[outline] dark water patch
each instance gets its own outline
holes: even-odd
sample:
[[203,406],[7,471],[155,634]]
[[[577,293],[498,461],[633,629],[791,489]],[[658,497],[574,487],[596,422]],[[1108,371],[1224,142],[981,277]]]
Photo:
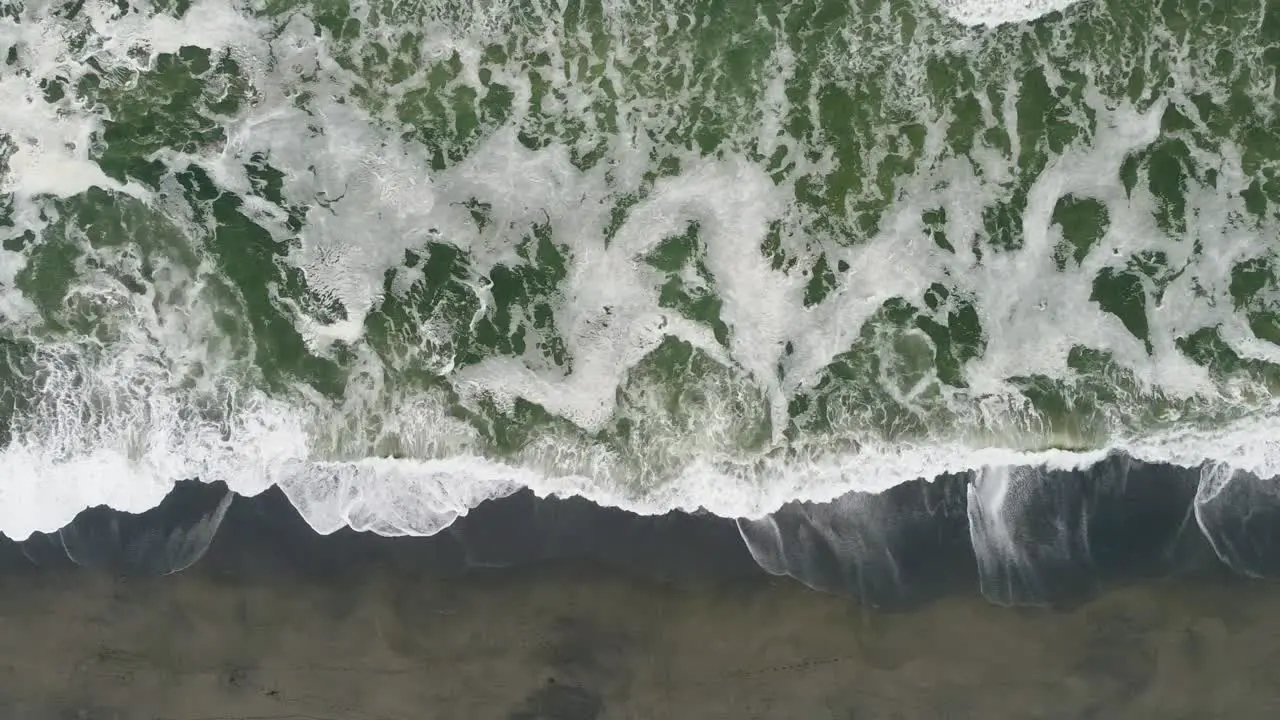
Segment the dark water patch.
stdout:
[[673,512],[662,516],[641,516],[615,508],[601,507],[581,498],[539,499],[529,490],[483,504],[442,533],[429,537],[386,537],[344,528],[327,536],[315,533],[281,491],[274,487],[254,497],[234,496],[223,484],[179,482],[160,505],[139,515],[98,507],[85,510],[58,533],[38,533],[20,544],[0,539],[0,562],[7,566],[53,570],[87,566],[120,575],[163,575],[181,570],[200,560],[197,571],[230,581],[281,580],[354,583],[381,571],[408,582],[564,562],[606,566],[661,580],[697,578],[760,578],[762,574],[741,542],[733,520],[702,513]]
[[945,475],[931,482],[919,480],[903,484],[879,494],[851,493],[828,503],[790,503],[764,519],[738,521],[743,539],[760,565],[771,574],[791,576],[816,589],[852,596],[876,607],[909,607],[959,587],[972,586],[975,578],[973,553],[968,543],[965,509],[966,475]]
[[1266,479],[1223,466],[1207,466],[1202,470],[1195,503],[1195,515],[1204,536],[1222,561],[1233,570],[1248,577],[1273,579],[1280,577],[1280,483],[1275,479]]
[[1145,465],[1117,454],[1086,470],[1052,471],[1041,468],[989,469],[976,473],[969,494],[970,534],[978,560],[981,590],[986,598],[1001,605],[1067,605],[1092,598],[1101,583],[1165,575],[1214,565],[1211,552],[1191,522],[1199,472],[1180,468]]
[[[875,607],[907,609],[950,593],[979,591],[995,604],[1065,606],[1090,599],[1102,585],[1220,568],[1215,552],[1197,525],[1195,500],[1200,470],[1142,464],[1116,454],[1089,469],[1059,472],[1035,467],[995,468],[903,484],[881,494],[852,493],[828,503],[791,503],[766,518],[738,522],[746,543],[765,571],[796,578],[810,587],[856,598]],[[1247,546],[1270,549],[1276,542],[1259,528],[1280,527],[1280,521],[1252,525]]]
[[217,532],[234,496],[223,483],[206,484],[195,481],[181,482],[158,506],[139,514],[126,513],[99,506],[82,511],[67,525],[55,533],[37,533],[21,544],[22,553],[37,565],[56,566],[68,563],[101,569],[118,574],[164,575],[182,570],[197,562],[206,552]]
[[616,508],[602,507],[580,497],[540,499],[527,489],[503,499],[486,502],[451,526],[448,532],[458,539],[469,565],[507,567],[550,561],[589,561],[666,579],[698,577],[756,577],[760,571],[742,543],[733,520],[705,513],[672,512],[658,516],[642,516]]

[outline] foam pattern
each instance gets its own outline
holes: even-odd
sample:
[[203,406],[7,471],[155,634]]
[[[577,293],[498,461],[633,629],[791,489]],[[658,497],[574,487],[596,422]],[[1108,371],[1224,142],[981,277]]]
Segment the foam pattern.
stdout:
[[[877,509],[876,493],[944,473],[975,473],[966,513],[990,597],[1039,593],[1034,567],[1076,555],[1082,535],[1064,519],[1032,560],[1008,549],[1026,532],[1020,509],[1054,498],[1053,471],[1092,466],[1119,451],[1138,461],[1218,468],[1198,512],[1203,520],[1258,494],[1279,474],[1277,215],[1275,13],[1261,1],[1220,11],[1177,38],[1159,12],[1123,3],[908,2],[797,34],[795,23],[814,14],[803,1],[715,21],[707,7],[599,3],[589,12],[534,3],[357,2],[341,15],[317,3],[89,1],[72,7],[29,1],[0,13],[1,94],[15,100],[0,107],[0,421],[0,531],[15,538],[59,529],[86,506],[145,511],[181,479],[221,480],[243,495],[278,485],[320,533],[348,526],[388,535],[437,533],[480,502],[527,488],[656,514],[679,508],[761,520],[787,503],[861,497],[824,526],[840,528]],[[1220,554],[1245,571],[1258,563],[1223,546]]]

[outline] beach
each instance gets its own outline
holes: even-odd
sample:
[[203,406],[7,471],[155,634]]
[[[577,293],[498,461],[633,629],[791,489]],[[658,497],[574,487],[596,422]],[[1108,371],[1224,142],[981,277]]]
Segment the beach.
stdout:
[[[511,528],[519,546],[535,545],[515,518],[537,502],[518,499],[491,511],[487,536],[477,528],[487,517],[472,517],[467,533],[488,543],[489,561],[478,562],[473,541],[461,533],[430,538],[387,538],[345,531],[322,537],[287,516],[284,498],[272,496],[235,501],[207,555],[192,567],[165,577],[77,565],[6,542],[0,617],[0,709],[12,720],[113,720],[509,718],[581,720],[615,718],[1260,718],[1273,716],[1280,695],[1272,675],[1280,653],[1280,596],[1272,585],[1211,572],[1117,584],[1070,608],[999,608],[960,583],[906,610],[880,609],[752,570],[721,536],[719,518],[634,518],[599,534],[610,557],[526,560],[494,568],[501,527]],[[641,546],[661,546],[665,542],[689,542],[688,552],[642,559]],[[611,511],[576,509],[583,517]]]
[[710,720],[1280,718],[1280,74],[1280,0],[777,0],[565,0],[0,0],[0,580],[0,720]]

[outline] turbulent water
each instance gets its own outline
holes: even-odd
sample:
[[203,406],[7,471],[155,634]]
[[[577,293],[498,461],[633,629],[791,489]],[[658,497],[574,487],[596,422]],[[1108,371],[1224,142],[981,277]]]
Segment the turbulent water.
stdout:
[[790,502],[883,491],[914,479],[970,470],[969,519],[976,538],[1010,533],[998,511],[1061,468],[1086,467],[1113,453],[1202,470],[1200,514],[1242,477],[1261,490],[1280,472],[1280,5],[1270,0],[886,0],[368,0],[0,0],[0,532],[16,538],[61,527],[86,506],[149,509],[180,479],[220,480],[247,496],[277,484],[318,532],[349,526],[387,534],[434,534],[482,501],[526,488],[654,514],[678,507],[755,518]]

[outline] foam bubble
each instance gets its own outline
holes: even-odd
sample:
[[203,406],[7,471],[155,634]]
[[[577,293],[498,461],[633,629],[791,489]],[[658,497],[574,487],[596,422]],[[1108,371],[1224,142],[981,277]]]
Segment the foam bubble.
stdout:
[[1029,22],[1048,14],[1063,11],[1082,0],[933,0],[947,15],[956,21],[969,26],[985,26],[992,27],[1009,24]]

